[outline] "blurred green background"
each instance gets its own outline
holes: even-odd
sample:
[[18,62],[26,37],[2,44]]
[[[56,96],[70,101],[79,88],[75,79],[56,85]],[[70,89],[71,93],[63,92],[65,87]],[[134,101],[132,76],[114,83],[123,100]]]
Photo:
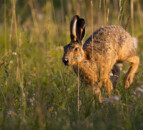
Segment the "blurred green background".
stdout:
[[[143,80],[143,16],[143,0],[0,0],[0,80],[0,128],[3,129],[57,129],[99,129],[104,130],[111,129],[143,129]],[[70,41],[69,27],[71,19],[76,13],[86,20],[86,35],[84,41],[92,34],[92,30],[95,30],[105,25],[122,25],[133,37],[137,37],[138,41],[138,49],[137,53],[140,58],[140,65],[137,73],[135,77],[134,82],[129,90],[125,90],[123,87],[123,81],[125,73],[129,67],[127,63],[122,68],[121,76],[117,85],[117,89],[113,91],[112,95],[120,96],[121,100],[107,103],[99,104],[95,96],[84,85],[80,84],[80,109],[78,113],[77,100],[78,100],[77,93],[78,79],[70,67],[65,67],[61,60],[63,53],[63,46],[69,43]],[[102,89],[104,97],[107,97],[105,90]]]

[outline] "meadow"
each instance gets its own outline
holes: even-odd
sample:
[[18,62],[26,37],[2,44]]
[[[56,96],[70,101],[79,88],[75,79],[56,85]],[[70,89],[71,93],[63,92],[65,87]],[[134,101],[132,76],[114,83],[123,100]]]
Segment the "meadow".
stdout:
[[[105,130],[126,129],[143,129],[143,0],[67,0],[5,0],[1,0],[0,3],[0,129],[12,130],[21,129],[19,130],[44,129],[68,130],[73,129]],[[84,41],[92,34],[92,30],[94,31],[104,25],[120,25],[124,28],[134,37],[138,38],[138,47],[137,54],[140,58],[140,65],[134,79],[134,82],[128,90],[124,90],[124,76],[130,64],[126,63],[121,68],[121,76],[117,85],[116,90],[113,90],[112,95],[118,97],[116,100],[108,100],[101,104],[98,101],[92,91],[86,89],[85,85],[81,83],[78,85],[78,78],[73,71],[71,67],[67,67],[62,63],[63,47],[70,42],[70,31],[69,27],[71,18],[76,14],[77,14],[84,18],[86,22],[86,34]],[[107,94],[103,88],[103,96],[107,99]],[[79,85],[79,100],[78,97],[78,87]]]

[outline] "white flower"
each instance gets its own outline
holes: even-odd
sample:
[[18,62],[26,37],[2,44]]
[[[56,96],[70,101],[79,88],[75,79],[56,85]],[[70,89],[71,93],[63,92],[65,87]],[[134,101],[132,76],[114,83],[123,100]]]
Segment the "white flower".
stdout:
[[16,114],[14,111],[10,110],[9,110],[7,114],[11,116],[15,116]]
[[142,92],[143,94],[143,88],[136,88],[136,91]]
[[8,63],[13,64],[13,60],[9,60],[11,61]]
[[11,52],[13,53],[11,54],[16,56],[17,54],[17,52]]
[[28,100],[32,103],[33,103],[35,99],[34,97],[33,97]]
[[8,115],[12,115],[13,111],[9,110],[11,111],[8,111]]
[[120,96],[115,96],[111,98],[114,100],[119,101],[120,100]]
[[112,97],[104,100],[104,102],[109,103],[113,102],[114,101],[119,101],[121,97],[119,96],[112,96]]
[[127,70],[124,70],[123,73],[126,74],[127,72]]
[[111,72],[107,75],[112,76],[113,76],[113,72],[112,74]]

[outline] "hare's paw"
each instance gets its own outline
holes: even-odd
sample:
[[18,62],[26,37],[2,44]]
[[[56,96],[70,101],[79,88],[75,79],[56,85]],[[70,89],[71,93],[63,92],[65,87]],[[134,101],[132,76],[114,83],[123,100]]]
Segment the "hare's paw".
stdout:
[[133,81],[134,75],[128,74],[125,78],[125,89],[128,89],[132,83]]

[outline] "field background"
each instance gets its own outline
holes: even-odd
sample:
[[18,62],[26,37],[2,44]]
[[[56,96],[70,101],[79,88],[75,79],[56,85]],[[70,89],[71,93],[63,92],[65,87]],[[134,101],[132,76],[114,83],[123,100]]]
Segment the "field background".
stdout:
[[[61,0],[0,0],[0,129],[14,130],[23,129],[54,129],[58,130],[62,129],[67,130],[74,129],[98,129],[102,130],[111,129],[143,129],[143,49],[143,0]],[[80,108],[78,113],[78,99],[77,95],[78,83],[78,77],[73,73],[72,68],[64,66],[61,59],[63,54],[63,46],[70,42],[69,27],[71,18],[76,14],[77,14],[84,18],[86,22],[86,35],[84,40],[90,36],[93,30],[97,29],[103,25],[121,25],[133,36],[138,38],[138,54],[140,58],[140,65],[137,73],[135,77],[134,82],[129,90],[125,90],[123,86],[123,81],[125,73],[129,66],[127,63],[122,67],[121,76],[118,82],[117,89],[113,91],[112,95],[120,97],[121,100],[99,104],[91,91],[87,90],[85,86],[80,84],[79,103]],[[107,97],[103,88],[103,96]]]

